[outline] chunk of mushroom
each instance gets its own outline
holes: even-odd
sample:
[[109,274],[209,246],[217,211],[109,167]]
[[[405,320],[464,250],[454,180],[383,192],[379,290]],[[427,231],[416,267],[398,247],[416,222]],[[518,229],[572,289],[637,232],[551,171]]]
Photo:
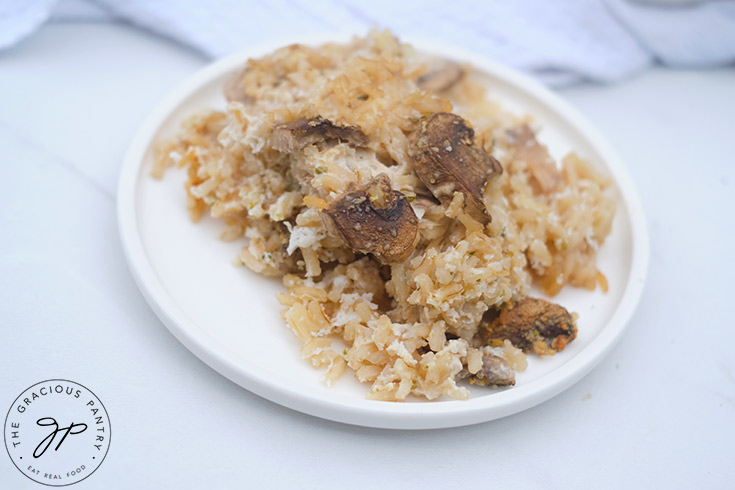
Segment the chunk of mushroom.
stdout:
[[474,218],[484,224],[490,223],[491,218],[486,209],[483,199],[484,188],[490,177],[499,175],[503,172],[500,163],[482,148],[474,144],[474,132],[460,116],[448,113],[435,113],[420,122],[420,126],[410,140],[409,153],[413,160],[413,168],[419,178],[426,186],[443,204],[448,205],[452,200],[455,190],[464,194],[465,210]]
[[417,85],[424,90],[430,90],[437,93],[443,92],[451,88],[459,82],[464,77],[465,73],[464,69],[457,63],[446,61],[431,69],[425,74],[418,78]]
[[230,76],[227,80],[224,87],[224,95],[227,101],[230,102],[236,101],[246,104],[252,102],[253,98],[246,92],[243,81],[247,68],[243,68]]
[[496,318],[481,323],[479,335],[482,343],[486,345],[507,339],[515,346],[526,352],[533,352],[540,355],[552,355],[565,348],[567,344],[576,338],[577,330],[573,316],[564,307],[539,298],[532,298],[528,297],[511,306],[502,307]]
[[499,356],[491,354],[486,354],[482,356],[482,367],[478,372],[470,376],[470,383],[482,386],[492,386],[496,387],[507,386],[513,386],[515,383],[515,373],[513,369],[506,360]]
[[366,146],[368,138],[358,126],[346,126],[337,124],[320,116],[312,118],[302,117],[283,124],[277,125],[274,129],[271,141],[273,148],[285,153],[290,153],[304,147],[321,141],[334,140],[343,140],[355,146]]
[[322,213],[322,220],[330,231],[352,249],[364,253],[372,253],[383,263],[402,262],[410,256],[414,249],[418,240],[418,219],[404,194],[391,188],[390,180],[385,174],[381,174],[363,186],[347,192],[332,202]]
[[522,125],[508,130],[506,132],[508,139],[515,153],[514,158],[525,161],[530,171],[532,177],[541,191],[545,193],[553,190],[559,187],[563,182],[563,177],[561,173],[557,168],[546,147],[538,142],[533,131],[526,123]]

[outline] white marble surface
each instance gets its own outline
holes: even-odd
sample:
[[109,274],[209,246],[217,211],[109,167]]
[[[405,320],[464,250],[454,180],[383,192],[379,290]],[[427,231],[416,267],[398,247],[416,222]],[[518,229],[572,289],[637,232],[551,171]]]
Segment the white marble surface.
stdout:
[[[735,173],[735,70],[674,72],[657,69],[614,87],[590,86],[565,90],[561,94],[590,118],[617,147],[639,187],[649,222],[652,250],[649,278],[641,305],[621,343],[601,365],[571,389],[534,409],[491,423],[450,430],[406,432],[358,428],[312,418],[260,399],[218,375],[180,345],[151,312],[131,279],[118,242],[114,198],[121,157],[137,126],[156,102],[174,84],[206,63],[202,58],[168,42],[120,25],[47,25],[36,36],[0,56],[0,276],[0,410],[5,410],[22,390],[40,380],[57,377],[73,379],[93,389],[108,408],[114,431],[109,455],[98,471],[77,488],[413,488],[461,486],[488,488],[735,488],[735,361],[731,347],[735,339],[727,305],[731,303],[733,221]],[[38,488],[0,455],[0,489]]]

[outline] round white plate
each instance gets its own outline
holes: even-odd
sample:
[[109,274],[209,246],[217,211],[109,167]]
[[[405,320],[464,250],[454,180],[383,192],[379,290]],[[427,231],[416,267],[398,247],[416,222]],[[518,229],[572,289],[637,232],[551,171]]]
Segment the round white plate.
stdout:
[[600,252],[598,265],[610,282],[608,293],[567,288],[553,300],[580,314],[578,338],[564,351],[548,359],[529,355],[529,369],[517,375],[517,386],[502,390],[472,387],[469,401],[444,400],[394,403],[365,400],[368,385],[359,384],[348,372],[330,389],[321,382],[322,374],[299,357],[300,342],[280,319],[275,293],[282,289],[280,281],[261,277],[245,268],[231,265],[242,244],[218,241],[221,224],[209,218],[193,225],[185,207],[184,172],[171,169],[161,182],[149,177],[155,141],[174,135],[183,119],[200,109],[225,107],[222,89],[226,77],[249,58],[266,54],[278,46],[251,48],[207,66],[185,82],[155,109],[136,135],[125,157],[118,189],[118,218],[123,247],[135,280],[152,309],[173,334],[198,357],[225,376],[249,390],[282,405],[326,419],[371,427],[417,429],[461,426],[499,418],[527,409],[556,395],[584,376],[608,353],[622,333],[642,292],[648,257],[648,241],[643,212],[631,179],[611,148],[581,116],[558,97],[521,74],[477,56],[424,41],[412,41],[423,51],[471,63],[481,72],[491,97],[513,112],[530,114],[542,129],[539,138],[557,159],[572,149],[615,180],[613,195],[618,205],[611,233]]

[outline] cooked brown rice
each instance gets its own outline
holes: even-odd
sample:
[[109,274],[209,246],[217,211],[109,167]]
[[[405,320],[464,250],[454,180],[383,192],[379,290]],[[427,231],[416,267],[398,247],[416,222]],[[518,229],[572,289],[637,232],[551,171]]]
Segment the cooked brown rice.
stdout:
[[[489,97],[468,66],[464,78],[440,94],[418,88],[417,80],[433,63],[385,31],[375,32],[346,44],[330,44],[315,48],[293,45],[248,63],[236,80],[241,95],[223,111],[211,110],[188,118],[176,140],[160,144],[153,175],[159,178],[171,164],[187,170],[187,205],[194,222],[207,213],[228,225],[221,238],[244,243],[237,262],[262,275],[281,276],[288,291],[278,295],[285,321],[303,343],[300,355],[325,373],[326,384],[332,384],[348,367],[359,381],[370,384],[370,399],[401,401],[410,395],[466,399],[470,391],[457,380],[459,372],[478,373],[482,354],[491,352],[507,361],[518,372],[526,367],[525,355],[507,341],[503,345],[479,346],[472,342],[485,312],[526,297],[534,280],[551,296],[567,284],[590,289],[606,284],[595,264],[597,250],[609,233],[614,212],[614,202],[604,194],[611,182],[572,152],[549,169],[562,183],[549,189],[512,131],[530,121],[505,112]],[[476,141],[501,162],[504,172],[484,187],[484,203],[492,220],[486,227],[464,210],[464,195],[457,191],[450,203],[441,204],[422,197],[430,194],[412,167],[408,140],[423,117],[436,112],[456,113],[472,123]],[[325,226],[321,211],[346,191],[370,181],[379,174],[387,174],[393,188],[407,196],[418,218],[418,244],[406,261],[383,265],[372,255],[351,250]],[[318,117],[363,130],[369,141],[360,148],[341,140],[309,144],[286,153],[273,148],[273,127],[298,118]]]

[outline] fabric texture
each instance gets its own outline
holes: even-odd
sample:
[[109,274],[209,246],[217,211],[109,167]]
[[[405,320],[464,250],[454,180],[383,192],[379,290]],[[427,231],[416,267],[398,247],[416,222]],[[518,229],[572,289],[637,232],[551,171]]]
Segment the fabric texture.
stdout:
[[193,0],[5,0],[0,5],[0,49],[11,46],[30,34],[50,18],[55,22],[88,21],[127,22],[195,49],[212,58],[223,56],[249,45],[313,36],[324,32],[362,34],[373,26],[389,28],[400,36],[437,39],[444,43],[482,54],[531,74],[549,85],[560,86],[586,81],[615,82],[658,62],[675,67],[696,67],[719,66],[735,62],[735,1],[653,0],[571,0],[560,2],[541,0],[522,0],[483,2],[426,0],[422,2],[335,0],[212,0],[205,2]]

